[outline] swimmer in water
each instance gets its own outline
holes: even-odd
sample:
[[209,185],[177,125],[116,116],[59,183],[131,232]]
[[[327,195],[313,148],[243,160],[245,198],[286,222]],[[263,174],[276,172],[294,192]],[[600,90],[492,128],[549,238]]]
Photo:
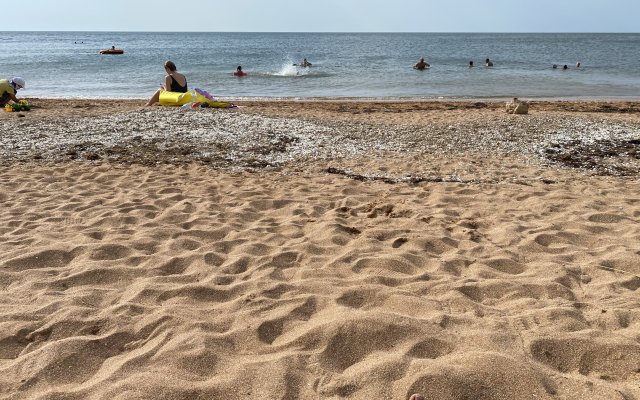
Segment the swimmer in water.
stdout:
[[248,75],[247,73],[243,71],[241,66],[238,66],[236,71],[233,74],[234,76],[239,77],[244,77]]
[[493,67],[494,65],[492,61],[488,58],[485,61],[485,66],[488,67]]
[[424,59],[424,57],[421,57],[418,62],[413,67],[414,69],[419,70],[425,70],[426,68],[430,68],[430,64],[426,63]]
[[474,67],[474,63],[473,61],[469,61],[469,65],[468,66],[469,68],[473,68]]
[[306,68],[311,67],[312,65],[305,57],[302,62],[301,62],[299,66]]

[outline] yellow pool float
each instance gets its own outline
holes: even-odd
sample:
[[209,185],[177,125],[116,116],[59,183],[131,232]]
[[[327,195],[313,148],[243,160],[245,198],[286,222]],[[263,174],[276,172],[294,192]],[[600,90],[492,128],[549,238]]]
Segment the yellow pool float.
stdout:
[[192,96],[191,92],[182,93],[178,92],[162,91],[160,94],[159,101],[162,106],[181,106],[195,101]]
[[209,98],[201,93],[207,93],[198,89],[184,93],[165,91],[160,92],[159,103],[163,106],[182,106],[191,103],[203,103],[208,104],[209,107],[214,108],[230,108],[235,107],[233,104],[215,99]]

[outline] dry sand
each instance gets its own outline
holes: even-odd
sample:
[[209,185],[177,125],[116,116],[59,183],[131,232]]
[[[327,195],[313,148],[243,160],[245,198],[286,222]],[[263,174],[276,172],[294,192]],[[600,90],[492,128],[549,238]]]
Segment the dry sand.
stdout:
[[529,116],[506,116],[498,103],[403,103],[312,102],[248,103],[241,110],[188,111],[140,108],[139,102],[33,101],[38,107],[22,118],[10,113],[0,115],[0,399],[407,399],[416,392],[428,399],[640,399],[640,208],[639,165],[640,121],[637,103],[535,103]]

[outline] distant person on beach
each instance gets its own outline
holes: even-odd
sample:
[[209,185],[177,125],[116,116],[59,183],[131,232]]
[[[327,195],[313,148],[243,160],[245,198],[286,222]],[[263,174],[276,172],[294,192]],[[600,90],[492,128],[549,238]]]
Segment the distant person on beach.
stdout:
[[244,77],[248,75],[247,73],[243,71],[241,66],[238,66],[236,71],[233,74],[234,76],[239,77]]
[[166,72],[165,81],[164,85],[161,85],[160,89],[153,95],[146,105],[149,106],[155,105],[159,103],[160,93],[164,91],[184,93],[188,92],[187,80],[185,76],[177,71],[176,65],[171,61],[166,61],[164,65],[165,71]]
[[17,103],[20,101],[16,98],[17,90],[25,88],[25,80],[19,77],[16,77],[9,80],[4,79],[0,80],[0,106],[4,107],[10,101]]
[[580,69],[581,68],[581,64],[582,63],[578,62],[576,64],[576,69]]
[[492,61],[488,58],[485,61],[485,66],[488,67],[493,67],[494,65]]
[[474,67],[474,63],[473,61],[469,61],[469,65],[468,66],[469,68],[473,68]]
[[417,63],[413,66],[414,69],[419,70],[425,70],[426,68],[430,68],[430,64],[426,63],[424,57],[421,57]]

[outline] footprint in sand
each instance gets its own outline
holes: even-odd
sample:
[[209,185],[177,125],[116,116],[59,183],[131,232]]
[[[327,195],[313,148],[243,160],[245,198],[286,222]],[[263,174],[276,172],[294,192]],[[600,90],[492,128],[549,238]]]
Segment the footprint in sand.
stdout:
[[407,355],[414,358],[425,359],[434,359],[442,357],[454,351],[454,345],[446,341],[435,338],[429,338],[415,344],[408,352]]
[[604,337],[600,338],[582,337],[574,335],[560,338],[547,338],[534,340],[529,347],[534,359],[562,373],[570,373],[575,372],[586,376],[594,374],[600,378],[613,381],[622,381],[637,378],[638,371],[640,371],[640,344],[623,337]]
[[76,256],[71,252],[60,250],[46,250],[25,257],[21,257],[10,260],[5,263],[5,267],[14,270],[43,269],[50,268],[62,268],[68,265]]
[[114,260],[118,260],[124,258],[128,256],[132,253],[132,249],[122,245],[112,244],[110,245],[101,246],[91,251],[90,258],[94,260],[105,261]]
[[336,301],[339,304],[347,307],[359,309],[375,300],[377,290],[350,290],[342,294]]
[[399,248],[408,242],[410,240],[407,238],[398,238],[392,243],[392,247],[395,248]]
[[603,213],[599,214],[594,214],[588,217],[588,221],[592,222],[597,223],[611,224],[618,223],[626,219],[625,217],[618,215],[614,214]]

